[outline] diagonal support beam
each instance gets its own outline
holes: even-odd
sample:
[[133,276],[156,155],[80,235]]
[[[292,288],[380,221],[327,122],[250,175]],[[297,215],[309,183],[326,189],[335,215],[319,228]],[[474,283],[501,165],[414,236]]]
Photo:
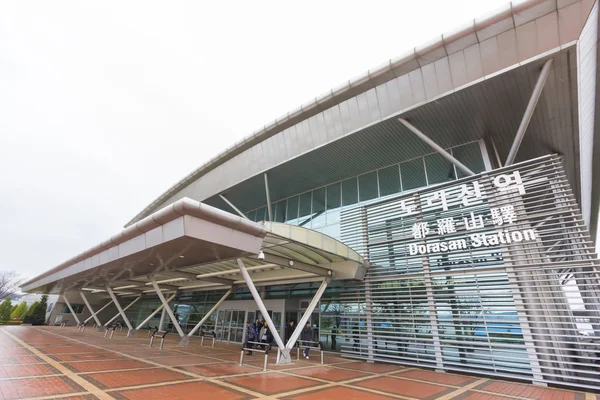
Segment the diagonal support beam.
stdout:
[[402,118],[400,118],[397,120],[401,123],[423,141],[431,147],[443,157],[458,168],[468,176],[474,175],[474,172],[472,171],[466,166],[444,149],[432,140],[408,121]]
[[237,259],[237,264],[248,287],[263,317],[267,323],[268,327],[274,338],[280,350],[280,356],[277,362],[279,364],[287,364],[291,363],[290,352],[285,346],[272,320],[269,315],[267,310],[244,264],[241,259]]
[[219,193],[219,197],[226,203],[239,215],[243,218],[248,219],[248,217],[242,212],[230,201],[223,195]]
[[230,288],[224,295],[214,306],[194,327],[188,334],[188,337],[190,337],[194,335],[194,334],[201,326],[214,312],[222,303],[224,301],[225,301],[232,291]]
[[174,315],[174,314],[170,307],[161,290],[155,280],[152,280],[151,282],[154,289],[162,303],[164,307],[172,322],[178,333],[182,339],[179,345],[182,346],[187,346],[189,343],[189,337],[186,336]]
[[63,299],[65,303],[70,311],[78,326],[80,323],[80,321],[74,311],[71,305],[67,299],[66,295],[63,294]]
[[[90,311],[91,315],[91,317],[93,317],[98,327],[102,326],[102,325],[96,314],[92,308],[90,304],[84,294],[80,289],[79,293],[84,302],[86,306]],[[87,320],[83,322],[87,322]]]
[[[124,308],[123,307],[123,311],[126,311],[134,304],[143,297],[141,295],[135,299],[128,305]],[[119,311],[117,314],[104,324],[105,328],[106,327],[109,325],[121,315],[121,314]]]
[[516,135],[506,160],[504,166],[508,166],[513,164],[525,133],[533,115],[535,109],[540,98],[547,79],[552,65],[553,59],[549,59],[544,65],[535,86],[524,114]]
[[[136,330],[140,330],[147,323],[159,312],[165,307],[162,304],[154,311],[143,321],[136,327]],[[176,296],[178,292],[174,292],[167,300],[167,303],[171,302]]]
[[108,284],[107,286],[106,284],[106,289],[108,293],[111,297],[114,303],[118,310],[120,315],[124,321],[128,328],[128,338],[131,334],[134,338],[135,336],[135,332],[123,309],[121,307],[116,296],[113,291]]
[[315,295],[312,300],[293,332],[285,347],[290,350],[291,350],[294,344],[298,339],[302,330],[308,321],[315,308],[318,304],[328,284],[327,280],[324,280],[321,284]]
[[273,221],[272,216],[273,218],[272,211],[270,197],[270,193],[268,181],[268,177],[267,173],[264,173],[264,179],[266,196],[267,204],[268,218],[269,222]]
[[[111,299],[108,303],[101,308],[95,313],[96,315],[103,311],[105,309],[112,304],[113,304],[113,301]],[[85,323],[89,322],[93,317],[94,316],[90,316],[83,322]],[[103,325],[99,325],[100,328]]]

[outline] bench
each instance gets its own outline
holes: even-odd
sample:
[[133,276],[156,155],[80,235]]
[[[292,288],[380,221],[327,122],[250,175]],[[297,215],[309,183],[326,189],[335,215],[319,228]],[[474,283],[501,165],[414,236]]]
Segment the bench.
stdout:
[[159,330],[160,329],[156,326],[153,328],[149,326],[148,327],[148,337],[150,338],[153,334]]
[[[265,354],[263,371],[267,371],[268,355],[270,351],[272,346],[268,343],[258,342],[247,341],[244,346],[242,346],[239,366],[243,366],[243,363],[245,351],[252,352],[261,352]],[[253,345],[266,346],[263,350],[255,348],[250,348],[249,344]]]
[[78,332],[82,332],[82,334],[85,330],[85,328],[87,324],[88,323],[84,321],[84,322],[79,323],[77,326]]
[[116,323],[111,325],[110,325],[105,332],[104,338],[105,337],[106,337],[110,331],[110,339],[112,339],[116,330],[119,329],[121,332],[123,327],[122,324],[119,322]]
[[[307,349],[305,348],[312,349],[318,349],[320,352],[321,360],[321,364],[324,364],[324,351],[323,346],[321,342],[314,341],[298,340],[297,343],[297,360],[301,359],[300,358],[300,350]],[[309,345],[304,345],[307,344]]]
[[212,343],[211,347],[215,347],[216,335],[217,334],[213,331],[209,332],[205,332],[201,330],[200,332],[201,340],[200,346],[201,345],[202,347],[205,336],[207,338],[208,338],[212,339]]
[[161,338],[159,349],[162,350],[164,342],[165,336],[167,335],[168,331],[165,331],[157,330],[153,332],[151,336],[150,341],[149,347],[152,347],[155,336]]
[[62,320],[60,324],[60,328],[61,328],[65,327],[68,322],[68,320]]

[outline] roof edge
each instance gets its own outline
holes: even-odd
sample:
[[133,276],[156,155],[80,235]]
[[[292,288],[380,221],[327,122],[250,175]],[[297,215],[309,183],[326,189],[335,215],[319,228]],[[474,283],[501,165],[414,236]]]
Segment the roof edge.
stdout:
[[482,41],[476,33],[481,30],[492,26],[503,19],[539,5],[546,0],[517,0],[508,3],[503,7],[477,18],[473,19],[459,28],[440,35],[398,57],[392,59],[328,91],[269,123],[236,143],[191,172],[154,200],[124,226],[129,227],[146,216],[161,203],[200,177],[257,144],[304,120],[328,109],[358,94],[415,70],[437,60],[439,54],[448,55],[446,46],[459,41],[469,35],[476,34],[477,42]]
[[208,221],[258,237],[264,238],[267,233],[266,228],[260,224],[229,213],[192,199],[186,197],[167,206],[144,218],[140,221],[124,229],[107,240],[92,248],[21,284],[21,287],[29,286],[37,281],[105,251],[111,248],[183,216],[188,215]]

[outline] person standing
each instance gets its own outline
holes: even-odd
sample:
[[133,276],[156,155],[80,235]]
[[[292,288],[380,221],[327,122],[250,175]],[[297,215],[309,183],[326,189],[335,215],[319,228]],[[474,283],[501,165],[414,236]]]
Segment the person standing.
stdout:
[[337,343],[336,339],[337,339],[338,330],[336,325],[335,324],[332,328],[331,335],[331,351],[336,350]]
[[254,342],[258,341],[258,336],[255,323],[249,323],[247,327],[247,339],[246,348],[248,348],[248,351],[247,355],[252,355],[252,351],[249,349],[254,348],[255,348],[255,345],[247,342]]
[[310,343],[308,343],[312,338],[312,330],[310,322],[307,322],[301,333],[301,338],[303,341],[302,343],[305,348],[304,349],[304,355],[306,359],[310,359],[309,358]]
[[[285,336],[285,344],[287,344],[288,343],[292,335],[295,328],[295,321],[291,319],[286,327]],[[296,343],[293,343],[291,348],[295,347]]]

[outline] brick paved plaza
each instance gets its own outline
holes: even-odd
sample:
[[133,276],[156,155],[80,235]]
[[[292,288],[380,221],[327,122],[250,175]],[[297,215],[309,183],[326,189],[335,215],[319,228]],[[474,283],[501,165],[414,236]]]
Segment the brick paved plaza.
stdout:
[[248,365],[239,366],[239,346],[219,343],[213,349],[194,340],[189,347],[180,348],[174,335],[167,341],[163,350],[148,347],[148,339],[145,332],[140,332],[137,339],[127,339],[124,332],[116,333],[113,339],[104,338],[103,334],[89,329],[84,333],[77,332],[75,328],[39,327],[0,327],[0,399],[144,399],[214,399],[223,400],[246,399],[403,399],[542,399],[564,400],[573,399],[589,400],[597,398],[595,394],[567,391],[469,376],[440,373],[395,365],[372,364],[350,360],[327,354],[324,366],[320,365],[317,356],[285,366],[274,366],[275,351],[270,356],[269,372],[262,372],[263,356],[258,353],[246,359]]

